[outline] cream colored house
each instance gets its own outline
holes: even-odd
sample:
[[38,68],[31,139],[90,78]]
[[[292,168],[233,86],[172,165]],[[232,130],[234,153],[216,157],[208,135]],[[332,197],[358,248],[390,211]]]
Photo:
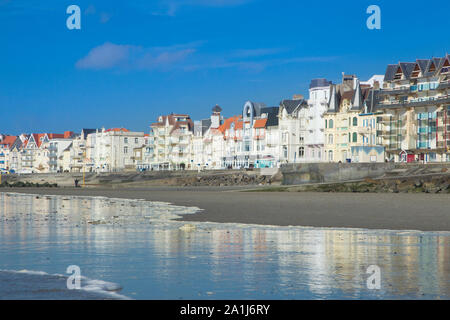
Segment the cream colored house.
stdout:
[[375,88],[370,88],[369,85],[361,85],[358,79],[354,76],[343,75],[342,85],[331,85],[330,98],[327,110],[324,115],[325,129],[325,149],[324,156],[326,161],[333,162],[381,162],[385,161],[384,150],[381,146],[381,139],[379,135],[379,117],[382,115],[376,109],[378,89],[379,84],[376,81]]
[[134,170],[136,169],[134,161],[134,148],[144,145],[144,132],[131,132],[124,128],[120,128],[104,129],[103,129],[87,135],[86,163],[92,163],[94,167],[92,171],[99,172],[116,172],[126,170]]

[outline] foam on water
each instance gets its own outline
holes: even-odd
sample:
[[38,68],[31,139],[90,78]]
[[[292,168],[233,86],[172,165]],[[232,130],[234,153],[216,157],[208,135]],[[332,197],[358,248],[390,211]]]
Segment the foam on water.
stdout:
[[27,270],[0,270],[0,299],[50,299],[73,300],[79,299],[102,300],[124,300],[131,299],[118,293],[123,288],[118,284],[101,280],[95,280],[81,276],[81,289],[67,289],[67,282],[68,276],[57,274],[50,274],[43,271]]

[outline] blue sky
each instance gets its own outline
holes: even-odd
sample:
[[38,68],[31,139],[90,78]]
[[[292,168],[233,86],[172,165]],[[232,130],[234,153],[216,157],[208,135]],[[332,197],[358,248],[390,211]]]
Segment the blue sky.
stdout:
[[[239,114],[246,100],[263,102],[270,106],[299,93],[307,96],[309,83],[312,78],[324,77],[338,83],[342,72],[354,73],[364,80],[375,74],[384,74],[386,64],[444,55],[450,51],[450,20],[446,18],[450,7],[448,0],[432,1],[428,7],[421,1],[309,1],[241,0],[141,0],[134,1],[52,0],[44,1],[0,0],[0,105],[2,117],[0,133],[79,131],[83,128],[124,126],[128,129],[148,132],[150,123],[161,113],[189,113],[194,120],[209,117],[211,108],[218,103],[226,116]],[[76,3],[81,9],[81,30],[68,30],[66,26],[66,7]],[[371,3],[381,7],[381,30],[368,30],[366,9]]]

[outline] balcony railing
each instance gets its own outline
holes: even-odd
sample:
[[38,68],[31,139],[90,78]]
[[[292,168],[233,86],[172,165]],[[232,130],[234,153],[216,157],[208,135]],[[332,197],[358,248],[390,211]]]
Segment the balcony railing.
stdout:
[[387,101],[383,101],[378,104],[379,109],[380,108],[394,108],[410,106],[410,107],[431,105],[436,104],[449,103],[450,101],[450,96],[449,94],[437,97],[428,97],[402,101],[397,100]]

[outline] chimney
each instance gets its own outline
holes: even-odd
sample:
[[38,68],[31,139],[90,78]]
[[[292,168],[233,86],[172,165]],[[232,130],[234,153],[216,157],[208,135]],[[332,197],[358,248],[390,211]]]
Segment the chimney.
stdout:
[[379,90],[380,89],[380,85],[379,81],[374,81],[373,88],[375,90]]
[[300,100],[304,99],[304,96],[301,94],[296,94],[294,95],[293,96],[293,100]]

